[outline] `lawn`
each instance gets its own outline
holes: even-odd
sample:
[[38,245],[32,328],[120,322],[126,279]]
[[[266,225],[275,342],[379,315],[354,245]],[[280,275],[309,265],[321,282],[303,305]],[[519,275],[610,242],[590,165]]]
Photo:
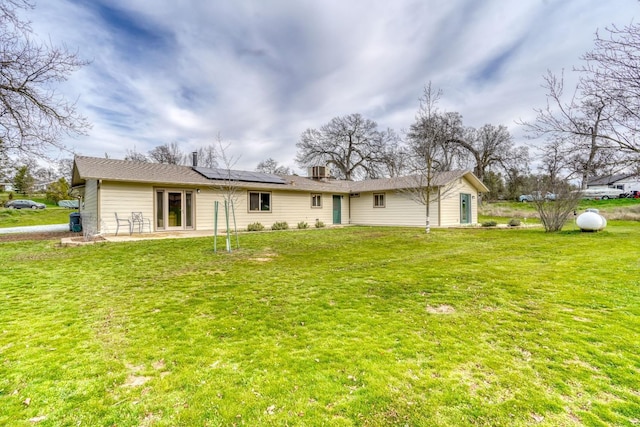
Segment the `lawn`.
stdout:
[[9,227],[43,225],[58,224],[69,223],[69,214],[77,211],[64,208],[56,207],[48,207],[42,210],[21,209],[16,210],[0,208],[0,228]]
[[[479,223],[492,220],[505,225],[512,218],[518,219],[525,224],[540,223],[538,214],[534,203],[507,201],[500,202],[487,202],[482,204],[479,208]],[[595,200],[581,200],[578,205],[576,212],[578,215],[590,208],[598,209],[608,220],[617,220],[640,221],[640,199],[625,199]],[[573,221],[573,215],[569,220]]]
[[428,236],[418,229],[349,227],[337,229],[255,233],[241,236],[242,250],[214,255],[212,238],[164,240],[59,248],[54,241],[0,243],[0,265],[4,266],[0,288],[0,425],[179,426],[286,425],[377,426],[400,425],[449,426],[472,425],[503,426],[632,426],[640,424],[640,301],[639,224],[615,221],[601,233],[564,232],[548,234],[539,229],[491,229],[435,230]]
[[14,199],[30,199],[47,205],[46,209],[40,210],[23,209],[17,210],[3,208],[4,204],[8,199],[8,193],[4,193],[0,192],[0,228],[23,226],[58,224],[68,223],[70,213],[75,211],[53,205],[46,202],[43,195],[36,195],[32,197],[14,195]]

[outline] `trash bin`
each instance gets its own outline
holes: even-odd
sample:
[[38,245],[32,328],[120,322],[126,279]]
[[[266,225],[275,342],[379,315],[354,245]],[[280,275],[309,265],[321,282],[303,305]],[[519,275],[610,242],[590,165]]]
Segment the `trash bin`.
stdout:
[[82,230],[81,218],[81,214],[77,212],[74,212],[69,215],[69,230],[73,232],[81,232]]

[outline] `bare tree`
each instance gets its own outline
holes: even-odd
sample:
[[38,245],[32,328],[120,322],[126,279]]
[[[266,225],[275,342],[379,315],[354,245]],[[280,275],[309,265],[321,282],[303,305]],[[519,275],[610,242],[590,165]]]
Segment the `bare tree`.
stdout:
[[529,152],[529,148],[525,146],[516,146],[518,147],[513,147],[501,158],[499,162],[502,169],[505,173],[505,188],[508,198],[513,199],[517,197],[523,190],[525,186],[525,180],[530,171],[529,165],[530,159]]
[[229,152],[230,143],[225,144],[220,134],[217,134],[217,146],[216,155],[223,164],[225,178],[214,188],[222,193],[225,204],[226,234],[226,247],[227,251],[231,252],[231,232],[230,215],[234,217],[234,222],[233,226],[235,231],[237,247],[239,248],[239,242],[237,230],[235,226],[235,216],[234,211],[237,200],[237,194],[239,187],[239,183],[233,169],[239,158],[232,155]]
[[198,165],[204,167],[210,168],[214,168],[218,167],[217,156],[218,158],[217,150],[215,145],[211,144],[203,147],[198,148],[197,153],[198,161]]
[[565,155],[564,145],[562,140],[551,140],[544,145],[542,149],[542,154],[539,168],[541,171],[543,176],[547,177],[549,185],[552,186],[559,181],[562,173],[571,168],[568,166],[569,160]]
[[64,177],[68,183],[72,183],[73,165],[74,161],[73,158],[61,158],[56,163],[56,169],[58,177]]
[[387,142],[385,145],[385,151],[382,156],[381,173],[382,176],[391,177],[397,177],[404,176],[410,173],[409,162],[409,154],[406,146],[399,135],[389,128],[387,131]]
[[439,115],[440,127],[440,144],[442,145],[440,170],[450,170],[458,168],[467,163],[467,153],[465,148],[460,144],[469,138],[469,131],[464,128],[461,114],[457,112],[443,112]]
[[133,149],[127,149],[126,151],[126,155],[124,156],[124,160],[145,163],[149,162],[149,158],[145,155],[144,154],[137,151],[135,146],[134,145]]
[[587,64],[578,69],[583,73],[582,85],[593,93],[598,93],[612,105],[616,113],[612,118],[615,125],[605,134],[599,135],[624,150],[636,153],[640,152],[640,140],[636,137],[640,132],[640,24],[634,23],[621,28],[614,25],[605,29],[605,36],[596,33],[593,50],[584,54],[582,58]]
[[531,138],[545,137],[555,144],[561,143],[558,149],[562,151],[567,158],[572,157],[573,168],[572,172],[580,176],[582,188],[586,188],[589,177],[595,175],[598,170],[607,167],[606,159],[610,159],[609,165],[623,161],[620,157],[614,154],[620,149],[612,140],[610,135],[615,134],[615,127],[613,121],[617,113],[611,99],[584,86],[577,86],[573,95],[568,101],[564,100],[564,90],[563,75],[559,78],[549,71],[544,78],[545,83],[543,87],[547,90],[547,104],[545,108],[535,108],[537,115],[534,122],[528,122],[520,121]]
[[503,157],[508,154],[513,145],[511,136],[507,128],[503,125],[495,126],[490,124],[486,124],[478,129],[469,129],[465,139],[457,139],[457,144],[464,148],[473,158],[475,162],[474,173],[480,180],[484,179],[485,174],[489,167],[500,164]]
[[439,111],[437,105],[442,94],[442,90],[434,90],[430,83],[423,89],[423,94],[419,100],[420,104],[415,118],[415,122],[411,125],[407,135],[411,163],[412,181],[404,191],[412,200],[425,206],[425,232],[430,233],[430,215],[431,203],[438,200],[443,195],[438,192],[439,185],[436,181],[437,172],[444,170],[447,166],[446,158],[444,154],[447,141],[450,135],[448,123],[445,116]]
[[149,159],[145,154],[135,151],[135,147],[132,151],[127,149],[127,151],[124,157],[124,160],[132,161],[141,163],[145,163],[149,162]]
[[13,168],[11,163],[7,152],[0,150],[0,182],[8,182],[13,174]]
[[540,174],[530,177],[524,188],[526,192],[533,196],[533,203],[544,227],[547,232],[555,232],[561,230],[569,217],[575,210],[582,196],[569,182],[571,175],[570,168],[567,168],[568,161],[563,140],[552,140],[545,145],[539,166]]
[[54,88],[55,84],[66,81],[71,73],[86,65],[86,61],[81,60],[76,52],[71,52],[64,47],[58,47],[34,41],[32,30],[28,22],[21,20],[17,13],[21,9],[31,9],[34,5],[28,0],[3,0],[0,4],[0,50],[2,54],[0,61],[0,151],[8,153],[25,153],[33,155],[43,155],[51,147],[65,149],[64,144],[59,140],[66,135],[85,134],[90,127],[88,121],[77,112],[75,105],[57,94]]
[[279,165],[277,161],[272,158],[265,159],[267,160],[259,162],[255,170],[259,172],[270,174],[281,175],[291,175],[291,171],[290,168],[283,165]]
[[359,114],[351,114],[346,116],[336,117],[318,129],[308,129],[303,132],[297,145],[298,151],[295,161],[302,167],[317,165],[331,165],[339,177],[346,179],[355,179],[378,174],[376,169],[382,164],[383,156],[388,135],[377,130],[377,125],[374,121],[364,118]]
[[172,164],[179,165],[185,163],[185,154],[181,151],[177,142],[171,142],[173,143],[161,145],[154,148],[148,152],[148,157],[153,161],[157,163],[168,164]]

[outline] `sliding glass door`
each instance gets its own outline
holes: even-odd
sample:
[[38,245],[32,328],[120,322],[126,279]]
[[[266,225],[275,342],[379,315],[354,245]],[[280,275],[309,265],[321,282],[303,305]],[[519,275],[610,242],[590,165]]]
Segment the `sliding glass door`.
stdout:
[[156,221],[156,229],[161,230],[177,230],[192,229],[194,226],[194,210],[193,191],[189,190],[158,189],[155,193],[156,199],[155,203],[156,209],[155,215]]

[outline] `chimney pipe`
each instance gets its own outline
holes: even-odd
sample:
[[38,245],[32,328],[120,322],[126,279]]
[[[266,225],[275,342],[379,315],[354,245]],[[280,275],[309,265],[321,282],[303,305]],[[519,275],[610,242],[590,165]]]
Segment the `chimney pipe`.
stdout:
[[197,151],[193,151],[195,152],[192,152],[192,165],[193,167],[197,167],[198,154]]

